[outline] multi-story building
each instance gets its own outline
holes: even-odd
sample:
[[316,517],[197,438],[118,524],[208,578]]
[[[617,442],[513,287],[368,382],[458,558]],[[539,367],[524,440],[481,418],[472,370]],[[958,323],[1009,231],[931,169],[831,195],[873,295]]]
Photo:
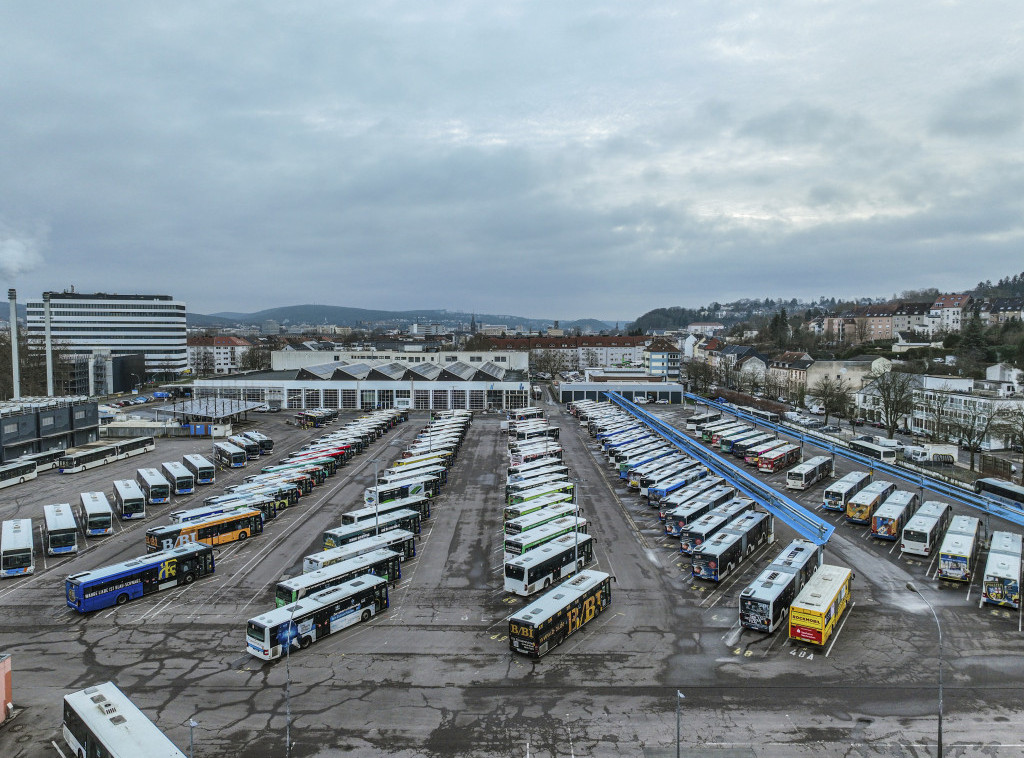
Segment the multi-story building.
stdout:
[[48,299],[50,304],[50,329],[53,348],[69,355],[91,355],[95,351],[107,352],[113,356],[140,354],[144,355],[146,375],[176,375],[188,366],[186,319],[186,305],[169,295],[128,295],[97,293],[88,294],[70,291],[44,293],[43,299],[27,303],[27,333],[31,339],[43,342],[46,330],[44,301]]
[[1013,321],[1024,321],[1024,298],[1017,297],[1015,298],[996,298],[981,304],[978,309],[979,316],[983,324],[988,326],[999,325]]
[[640,336],[564,336],[552,337],[490,338],[489,343],[493,349],[503,351],[527,351],[535,357],[547,352],[559,355],[564,366],[571,369],[583,369],[591,367],[621,365],[625,363],[640,365],[643,360],[643,351],[652,338]]
[[241,359],[252,346],[250,342],[240,337],[228,336],[210,336],[206,337],[192,337],[187,340],[188,358],[188,365],[196,374],[225,374],[232,373],[238,370]]
[[937,319],[936,328],[947,333],[960,332],[963,324],[967,317],[967,311],[972,302],[972,297],[968,294],[949,294],[940,295],[932,305],[930,314]]
[[643,365],[646,373],[655,376],[666,376],[674,379],[679,377],[680,351],[675,343],[663,338],[655,338],[645,349],[643,353]]
[[899,332],[915,332],[919,334],[930,335],[935,331],[938,319],[931,315],[932,304],[927,302],[899,302],[893,310],[892,319],[892,336],[895,338]]

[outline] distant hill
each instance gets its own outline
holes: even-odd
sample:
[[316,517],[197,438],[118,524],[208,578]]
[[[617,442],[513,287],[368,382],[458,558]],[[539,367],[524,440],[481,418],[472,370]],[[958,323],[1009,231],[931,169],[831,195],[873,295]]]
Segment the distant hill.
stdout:
[[[251,313],[223,312],[207,315],[188,313],[189,324],[197,326],[226,326],[236,324],[258,325],[267,320],[275,321],[280,324],[333,324],[358,328],[374,323],[387,323],[397,327],[405,327],[413,323],[438,323],[449,326],[461,323],[468,324],[473,316],[478,324],[506,324],[511,330],[520,325],[529,329],[547,328],[553,324],[553,319],[537,319],[505,314],[468,313],[443,310],[431,310],[391,311],[323,305],[297,305],[267,309]],[[616,323],[593,319],[580,319],[573,321],[560,321],[560,328],[599,331],[614,328]]]

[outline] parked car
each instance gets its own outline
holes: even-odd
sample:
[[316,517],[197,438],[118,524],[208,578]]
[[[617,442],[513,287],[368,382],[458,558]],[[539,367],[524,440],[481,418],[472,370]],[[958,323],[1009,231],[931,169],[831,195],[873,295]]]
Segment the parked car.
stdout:
[[669,400],[665,399],[660,399],[656,401],[656,404],[669,404],[670,402]]
[[827,425],[821,427],[818,431],[829,434],[835,434],[840,432],[840,428],[837,426],[831,425]]

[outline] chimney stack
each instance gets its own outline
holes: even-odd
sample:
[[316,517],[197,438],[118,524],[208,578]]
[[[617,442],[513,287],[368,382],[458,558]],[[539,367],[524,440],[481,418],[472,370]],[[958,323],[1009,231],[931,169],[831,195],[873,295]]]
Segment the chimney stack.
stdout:
[[16,290],[11,287],[8,292],[10,311],[10,325],[12,360],[13,388],[13,400],[20,400],[20,381],[19,354],[17,321]]

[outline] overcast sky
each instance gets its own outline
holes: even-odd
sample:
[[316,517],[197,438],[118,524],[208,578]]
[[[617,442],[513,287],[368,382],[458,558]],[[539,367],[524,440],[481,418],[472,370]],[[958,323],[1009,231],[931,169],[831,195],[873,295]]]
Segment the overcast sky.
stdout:
[[722,2],[306,2],[132,2],[8,2],[0,10],[0,270],[23,302],[45,290],[169,293],[200,313],[311,303],[394,309],[434,307],[550,318],[633,319],[650,308],[756,297],[881,296],[929,285],[950,291],[1024,270],[1024,13],[1019,2],[855,2]]

